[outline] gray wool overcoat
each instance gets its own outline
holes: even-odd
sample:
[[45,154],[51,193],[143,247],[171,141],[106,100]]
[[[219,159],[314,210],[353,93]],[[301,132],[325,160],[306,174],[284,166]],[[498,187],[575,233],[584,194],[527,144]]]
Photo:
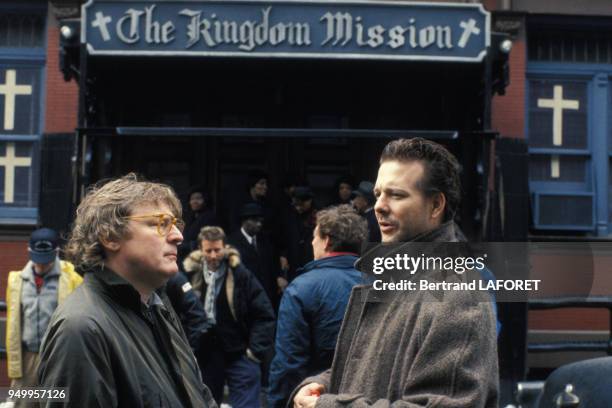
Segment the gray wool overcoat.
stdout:
[[[316,408],[349,407],[359,408],[416,407],[458,408],[498,407],[498,368],[496,324],[490,296],[487,292],[444,291],[442,301],[433,301],[427,291],[408,291],[381,298],[371,286],[358,286],[353,289],[340,332],[331,369],[317,376],[307,378],[298,386],[289,400],[288,406],[293,408],[293,397],[302,386],[314,382],[324,385],[325,391],[317,401]],[[460,234],[452,221],[420,239],[429,242],[455,242]]]

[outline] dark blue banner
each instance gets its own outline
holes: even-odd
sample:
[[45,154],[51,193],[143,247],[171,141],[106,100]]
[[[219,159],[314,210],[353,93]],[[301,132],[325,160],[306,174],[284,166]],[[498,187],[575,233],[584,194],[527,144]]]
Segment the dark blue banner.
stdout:
[[479,4],[424,3],[364,1],[149,1],[90,0],[82,9],[82,41],[87,44],[88,52],[93,55],[211,56],[359,59],[422,60],[479,62],[484,58],[490,41],[490,14]]

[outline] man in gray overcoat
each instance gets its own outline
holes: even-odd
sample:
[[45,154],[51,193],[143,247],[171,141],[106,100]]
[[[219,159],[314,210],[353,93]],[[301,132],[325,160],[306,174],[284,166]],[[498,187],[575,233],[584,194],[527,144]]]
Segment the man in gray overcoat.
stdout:
[[[353,290],[340,332],[331,369],[302,381],[288,401],[294,408],[369,407],[422,407],[453,408],[496,407],[498,396],[498,370],[495,321],[492,302],[488,293],[475,291],[444,291],[442,301],[433,301],[427,291],[407,291],[381,298],[372,286],[357,286]],[[404,242],[394,253],[401,253],[402,248],[417,242],[455,242],[463,240],[463,235],[453,220],[460,198],[459,164],[454,156],[439,144],[419,138],[397,140],[388,144],[382,153],[375,189],[376,200],[375,209],[383,243]]]

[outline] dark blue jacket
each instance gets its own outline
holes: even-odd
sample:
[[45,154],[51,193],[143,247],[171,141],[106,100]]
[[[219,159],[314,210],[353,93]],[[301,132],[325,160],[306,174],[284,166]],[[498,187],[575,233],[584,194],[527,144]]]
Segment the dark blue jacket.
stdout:
[[200,300],[193,290],[188,280],[183,273],[179,272],[171,278],[170,278],[166,285],[166,292],[171,303],[175,311],[179,317],[184,331],[194,352],[196,354],[200,346],[202,336],[206,333],[209,327],[204,309]]
[[268,408],[284,407],[287,399],[294,388],[307,376],[323,371],[331,366],[337,338],[352,287],[363,282],[361,273],[354,268],[354,264],[358,257],[353,255],[339,255],[312,261],[305,265],[297,278],[285,290],[279,308],[274,358],[270,367],[268,404]]

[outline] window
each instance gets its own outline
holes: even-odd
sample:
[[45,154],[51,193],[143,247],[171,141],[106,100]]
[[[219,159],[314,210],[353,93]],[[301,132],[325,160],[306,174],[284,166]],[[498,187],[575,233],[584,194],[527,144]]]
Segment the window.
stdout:
[[35,148],[36,144],[31,142],[17,142],[5,141],[0,143],[0,200],[7,205],[12,205],[22,207],[35,207],[37,204],[37,189],[35,185],[35,181],[32,175],[34,167],[33,159],[35,156]]
[[547,29],[545,26],[543,30],[537,29],[530,30],[530,37],[528,49],[529,61],[536,61],[601,63],[608,64],[612,63],[612,30],[608,28],[605,30],[592,30],[594,31],[559,29]]
[[42,130],[43,105],[42,101],[44,65],[45,61],[45,10],[37,6],[26,7],[25,5],[11,7],[6,3],[0,7],[0,224],[36,224],[40,177],[40,141]]
[[589,80],[565,78],[559,75],[535,75],[528,81],[528,129],[530,160],[529,175],[533,201],[534,224],[537,229],[547,229],[592,230],[594,226],[594,193],[591,146],[589,135]]

